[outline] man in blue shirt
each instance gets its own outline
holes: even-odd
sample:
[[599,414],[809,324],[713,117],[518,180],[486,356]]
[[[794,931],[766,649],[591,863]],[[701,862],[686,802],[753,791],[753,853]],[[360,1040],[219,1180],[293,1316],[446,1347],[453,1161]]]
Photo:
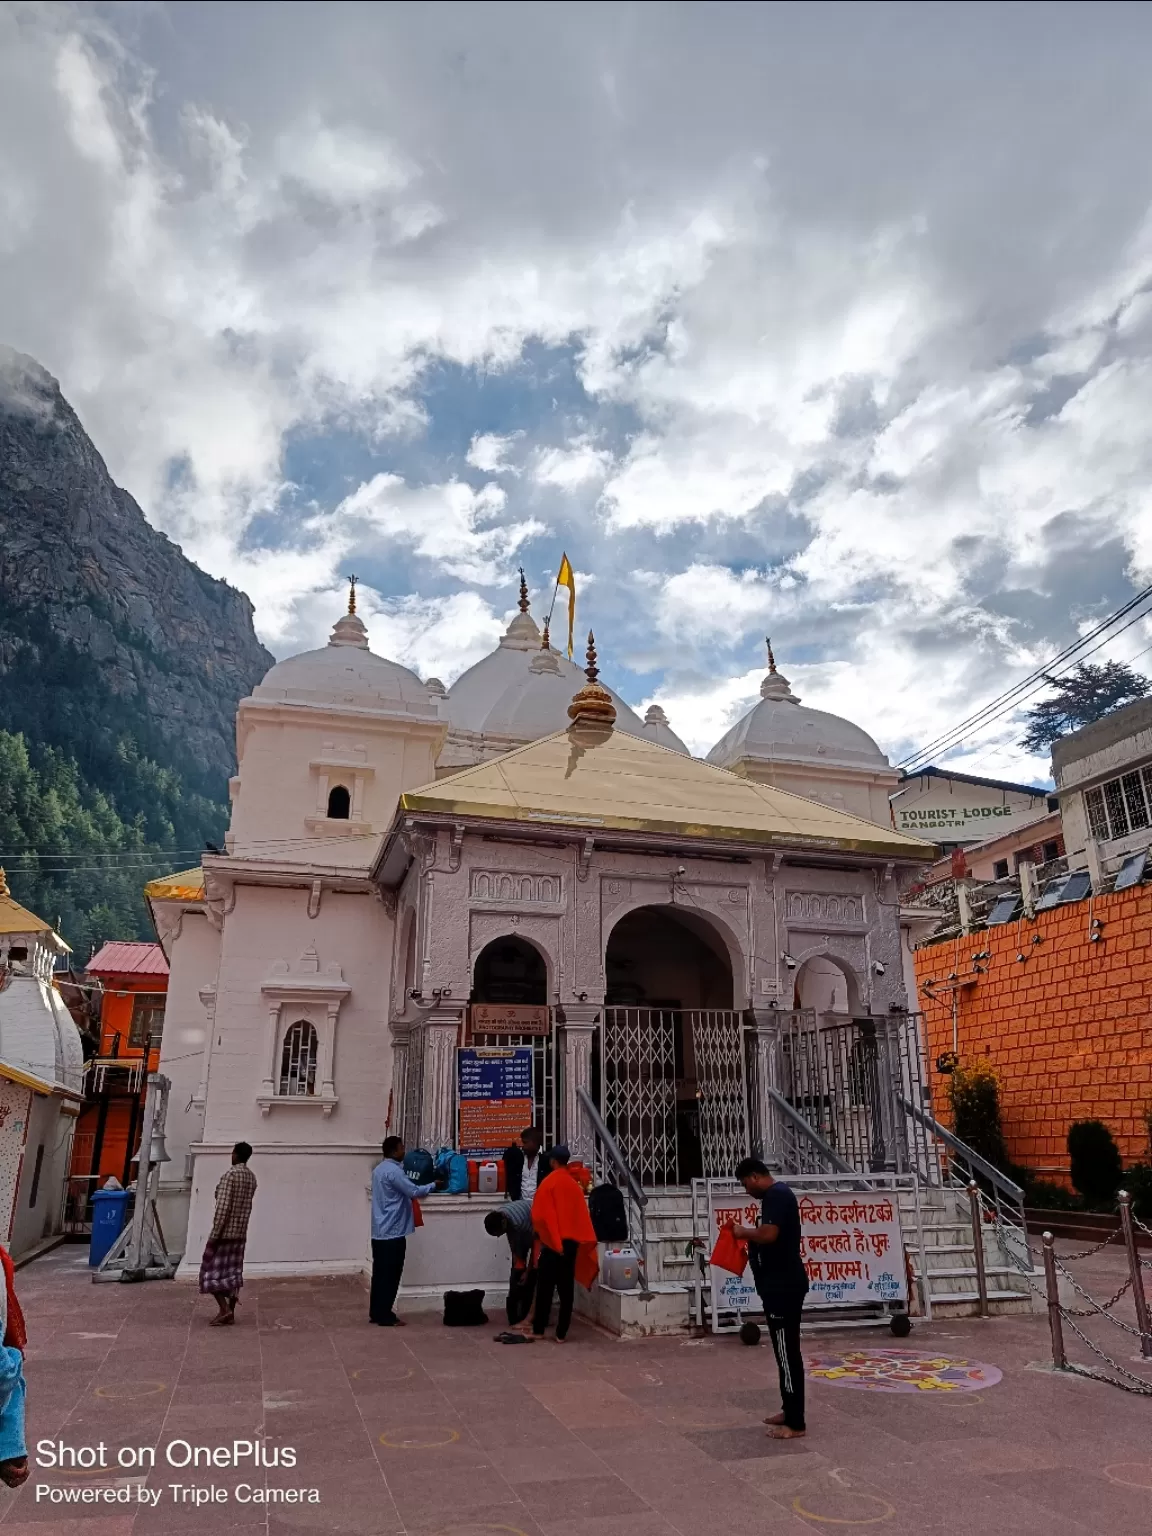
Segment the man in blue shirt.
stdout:
[[374,1169],[372,1179],[372,1253],[373,1261],[370,1300],[370,1322],[380,1326],[403,1326],[403,1322],[395,1315],[394,1308],[405,1261],[407,1236],[414,1231],[413,1200],[438,1188],[434,1181],[424,1185],[415,1184],[405,1173],[402,1166],[405,1150],[403,1139],[391,1135],[382,1144],[382,1160]]
[[779,1371],[782,1411],[767,1418],[769,1436],[780,1440],[805,1436],[805,1368],[800,1346],[801,1314],[809,1283],[801,1254],[802,1236],[799,1208],[794,1192],[785,1184],[774,1180],[764,1162],[749,1156],[735,1168],[735,1177],[743,1184],[747,1193],[761,1201],[760,1223],[755,1227],[734,1224],[734,1236],[749,1243],[749,1256],[754,1282],[763,1304]]

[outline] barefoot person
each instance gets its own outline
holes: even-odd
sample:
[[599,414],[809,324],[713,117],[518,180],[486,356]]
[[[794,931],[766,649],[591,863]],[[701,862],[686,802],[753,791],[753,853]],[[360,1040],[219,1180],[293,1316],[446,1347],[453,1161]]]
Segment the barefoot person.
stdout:
[[575,1280],[590,1290],[598,1274],[597,1242],[585,1195],[568,1167],[570,1156],[568,1148],[562,1145],[551,1148],[545,1157],[551,1170],[540,1182],[532,1204],[532,1224],[539,1243],[533,1335],[542,1337],[548,1325],[554,1291],[559,1295],[559,1308],[555,1334],[556,1342],[565,1341],[573,1309]]
[[414,1199],[437,1190],[436,1180],[419,1186],[403,1170],[405,1146],[400,1136],[390,1136],[382,1143],[382,1161],[375,1167],[372,1177],[372,1266],[369,1321],[380,1326],[403,1326],[403,1321],[396,1316],[394,1306],[405,1262],[407,1237],[415,1230]]
[[0,1335],[4,1341],[0,1349],[0,1481],[12,1488],[20,1487],[28,1478],[29,1470],[25,1439],[25,1384],[23,1372],[23,1355],[27,1341],[24,1319],[14,1288],[14,1267],[8,1252],[0,1246],[0,1260],[4,1273],[4,1282],[0,1290]]
[[788,1186],[775,1180],[763,1162],[747,1157],[736,1168],[735,1175],[747,1192],[761,1200],[761,1218],[757,1227],[734,1226],[735,1237],[747,1241],[753,1278],[764,1308],[778,1367],[783,1410],[765,1420],[772,1438],[790,1439],[806,1434],[804,1364],[800,1347],[801,1314],[808,1287],[807,1273],[801,1258],[801,1226],[796,1196]]
[[218,1313],[211,1321],[212,1326],[233,1325],[243,1279],[243,1264],[247,1233],[257,1181],[247,1165],[252,1153],[251,1145],[240,1141],[233,1149],[231,1166],[219,1181],[216,1191],[216,1207],[211,1232],[203,1253],[199,1276],[199,1289],[202,1294],[212,1294],[217,1301]]

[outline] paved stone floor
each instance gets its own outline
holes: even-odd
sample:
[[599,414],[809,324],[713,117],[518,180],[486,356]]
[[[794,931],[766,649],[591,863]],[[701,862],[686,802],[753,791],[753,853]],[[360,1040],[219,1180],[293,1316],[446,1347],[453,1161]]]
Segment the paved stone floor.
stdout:
[[[812,1380],[809,1386],[809,1436],[792,1444],[767,1442],[759,1420],[777,1406],[771,1353],[733,1339],[616,1341],[577,1325],[568,1343],[504,1347],[491,1340],[496,1328],[446,1331],[435,1316],[416,1316],[403,1331],[367,1327],[365,1289],[354,1281],[266,1281],[247,1286],[235,1329],[209,1329],[211,1306],[182,1284],[90,1285],[79,1248],[65,1247],[23,1269],[17,1279],[29,1318],[29,1439],[104,1446],[112,1462],[120,1449],[185,1442],[212,1448],[265,1433],[268,1447],[296,1449],[296,1468],[76,1472],[35,1471],[27,1488],[0,1501],[3,1536],[219,1536],[333,1536],[745,1536],[872,1526],[893,1532],[1146,1535],[1152,1528],[1152,1400],[1035,1367],[1046,1358],[1047,1332],[1042,1318],[922,1324],[903,1342],[880,1330],[824,1333],[805,1340],[808,1354],[895,1347],[994,1365],[1003,1379],[984,1390],[883,1395]],[[161,1503],[52,1504],[36,1498],[36,1483],[66,1490],[163,1490]],[[318,1488],[320,1505],[237,1503],[239,1485]],[[169,1484],[218,1488],[228,1499],[198,1508],[171,1502]],[[1090,1262],[1093,1288],[1120,1283],[1119,1255]]]

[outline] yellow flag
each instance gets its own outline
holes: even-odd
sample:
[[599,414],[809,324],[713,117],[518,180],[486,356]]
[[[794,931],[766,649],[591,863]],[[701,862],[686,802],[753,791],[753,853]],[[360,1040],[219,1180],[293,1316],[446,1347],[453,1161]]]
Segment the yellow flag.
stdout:
[[563,555],[556,583],[557,588],[562,585],[566,587],[569,593],[568,608],[568,642],[567,651],[568,659],[572,660],[576,595],[574,574],[566,553]]

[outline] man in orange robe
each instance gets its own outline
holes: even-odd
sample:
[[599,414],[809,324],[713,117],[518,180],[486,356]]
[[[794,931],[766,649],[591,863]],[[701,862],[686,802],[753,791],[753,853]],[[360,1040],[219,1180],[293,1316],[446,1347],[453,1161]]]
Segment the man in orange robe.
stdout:
[[535,1337],[543,1336],[549,1320],[554,1290],[559,1295],[559,1310],[555,1333],[556,1342],[565,1340],[572,1316],[575,1280],[590,1290],[598,1275],[597,1241],[584,1193],[568,1168],[570,1156],[567,1146],[552,1147],[546,1156],[552,1171],[541,1180],[532,1203],[532,1221],[539,1247],[535,1307],[532,1330]]

